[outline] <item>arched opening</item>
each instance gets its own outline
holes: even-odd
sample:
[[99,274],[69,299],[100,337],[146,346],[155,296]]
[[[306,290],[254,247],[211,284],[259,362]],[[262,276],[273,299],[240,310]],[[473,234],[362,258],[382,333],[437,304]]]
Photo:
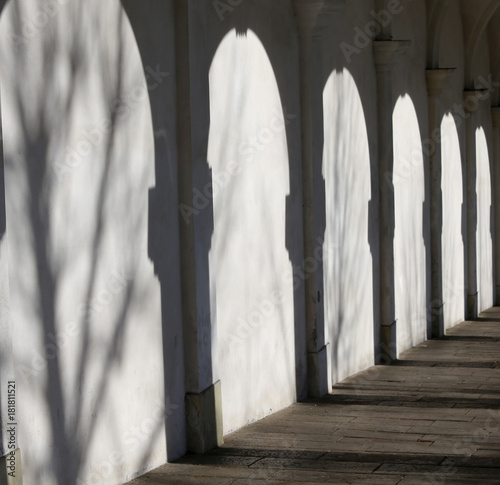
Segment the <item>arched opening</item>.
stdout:
[[463,208],[463,182],[461,150],[456,124],[454,118],[450,113],[443,118],[441,125],[441,181],[443,222],[441,238],[442,248],[442,276],[444,324],[444,331],[463,321],[465,316],[465,303],[464,299],[465,287],[465,279],[463,262],[465,255],[462,230]]
[[394,140],[394,168],[393,175],[395,218],[394,253],[395,281],[395,307],[397,322],[397,352],[401,352],[426,339],[427,324],[426,305],[426,259],[423,231],[423,206],[425,198],[425,183],[422,144],[417,114],[412,99],[406,94],[398,99],[393,112]]
[[[209,256],[213,368],[214,380],[221,379],[224,432],[229,432],[295,401],[296,395],[294,341],[294,276],[286,245],[286,198],[290,191],[286,126],[275,74],[263,45],[255,33],[249,29],[242,36],[234,28],[222,40],[211,64],[209,76],[210,110],[210,128],[208,146],[208,161],[212,174],[212,182],[206,190],[213,193],[214,228]],[[255,72],[260,76],[256,82]]]
[[325,340],[330,343],[329,350],[333,384],[372,365],[374,361],[373,308],[373,264],[369,241],[369,205],[371,198],[371,174],[369,144],[363,106],[355,80],[347,69],[331,73],[323,92],[324,132],[323,164],[322,169],[325,187],[326,221],[323,248],[323,268],[325,315]]
[[492,222],[491,214],[492,204],[491,179],[489,149],[485,132],[483,128],[478,128],[475,135],[476,139],[476,168],[477,172],[476,181],[477,213],[477,229],[476,233],[477,255],[477,282],[479,295],[478,308],[479,313],[493,307],[493,269],[492,236]]
[[19,398],[17,438],[22,452],[24,483],[68,484],[80,481],[118,482],[141,470],[164,463],[166,456],[165,405],[160,288],[148,255],[148,192],[155,184],[154,161],[154,135],[148,92],[151,85],[146,79],[135,37],[120,2],[51,2],[50,8],[31,0],[10,1],[3,13],[0,26],[1,86],[5,160],[7,231],[10,301],[10,317],[13,323],[13,351]]

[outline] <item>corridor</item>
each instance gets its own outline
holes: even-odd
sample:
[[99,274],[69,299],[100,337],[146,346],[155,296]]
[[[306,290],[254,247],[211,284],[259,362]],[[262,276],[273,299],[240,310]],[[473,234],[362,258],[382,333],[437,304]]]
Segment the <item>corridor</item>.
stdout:
[[399,360],[390,366],[375,366],[336,385],[329,396],[296,404],[227,436],[222,447],[207,455],[187,455],[176,463],[163,466],[127,485],[207,485],[350,484],[389,485],[478,484],[487,485],[500,484],[500,308],[494,308],[478,316],[478,321],[463,323],[448,331],[446,337],[425,342],[401,355]]

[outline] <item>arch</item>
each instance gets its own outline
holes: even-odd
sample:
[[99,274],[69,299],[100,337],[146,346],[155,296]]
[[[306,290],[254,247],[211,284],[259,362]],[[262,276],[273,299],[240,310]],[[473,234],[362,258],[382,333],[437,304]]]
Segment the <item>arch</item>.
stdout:
[[448,113],[443,118],[441,124],[441,156],[442,166],[441,171],[442,215],[443,224],[441,237],[442,253],[442,271],[443,277],[442,286],[444,307],[443,311],[444,331],[463,321],[465,317],[465,274],[464,265],[459,263],[464,261],[465,253],[462,230],[463,209],[464,195],[462,189],[463,185],[462,162],[460,142],[455,121],[452,115]]
[[433,4],[428,9],[428,36],[427,53],[428,67],[432,69],[443,67],[453,67],[451,66],[440,66],[439,63],[440,54],[439,50],[440,46],[440,39],[445,21],[450,7],[453,6],[453,0],[435,0],[427,2]]
[[482,7],[478,7],[477,3],[469,2],[463,5],[464,24],[465,26],[465,55],[466,65],[465,82],[470,88],[474,88],[474,79],[476,74],[475,69],[475,62],[481,41],[491,20],[500,7],[500,4],[494,0],[491,0]]
[[[206,161],[210,125],[209,72],[219,46],[228,33],[234,30],[243,40],[251,30],[258,39],[272,68],[280,97],[282,117],[287,121],[285,131],[289,162],[290,193],[286,200],[285,226],[286,230],[286,245],[292,265],[297,268],[303,265],[302,203],[301,162],[300,154],[299,85],[296,68],[297,44],[294,18],[287,2],[261,2],[258,9],[252,8],[251,4],[243,3],[220,16],[211,2],[198,2],[190,8],[189,25],[210,25],[208,32],[203,27],[195,32],[190,29],[190,49],[193,55],[189,65],[190,93],[196,93],[195,100],[198,115],[190,119],[191,143],[193,154],[192,174],[188,173],[190,168],[180,167],[180,176],[186,178],[186,184],[193,184],[193,188],[202,192],[207,185],[212,183],[211,169]],[[193,222],[201,228],[196,233],[196,303],[197,321],[210,321],[211,308],[208,267],[208,256],[213,228],[212,199],[208,199],[206,211]],[[294,291],[295,347],[297,396],[303,399],[307,394],[307,360],[305,342],[305,320],[304,297],[300,291]],[[212,384],[204,376],[202,389]],[[283,57],[283,50],[291,53]]]
[[488,141],[484,129],[481,127],[476,130],[475,136],[476,140],[476,165],[477,169],[476,186],[477,208],[477,229],[476,236],[477,258],[477,283],[479,295],[478,308],[478,312],[483,312],[493,306],[493,267],[492,232],[492,199],[491,170]]
[[[212,178],[214,227],[209,255],[210,291],[212,323],[212,347],[214,379],[222,382],[222,402],[224,432],[228,433],[256,419],[264,418],[272,409],[279,409],[296,401],[294,323],[293,271],[286,245],[286,201],[290,191],[288,149],[286,135],[286,121],[283,115],[280,95],[272,65],[258,36],[250,28],[241,36],[234,28],[222,40],[213,59],[209,73],[210,122],[207,156]],[[259,72],[259,83],[255,83],[251,73]]]
[[[500,77],[500,53],[498,48],[496,48],[500,43],[500,8],[495,13],[490,22],[488,30],[488,34],[490,47],[490,71],[494,80],[498,80]],[[500,92],[497,88],[493,94],[492,92],[492,105],[497,107],[500,103]]]
[[395,220],[394,249],[395,307],[397,322],[397,349],[399,353],[426,339],[427,326],[426,303],[427,290],[426,285],[426,253],[423,230],[425,191],[424,159],[418,117],[411,96],[405,95],[398,98],[393,113],[394,141],[394,168],[393,175]]
[[[79,480],[121,482],[137,470],[154,467],[166,461],[165,398],[161,290],[148,254],[149,194],[155,184],[155,138],[148,86],[135,36],[119,0],[104,5],[61,2],[57,15],[47,15],[47,28],[37,31],[37,40],[27,39],[19,45],[19,52],[9,52],[8,45],[12,46],[11,32],[19,33],[24,21],[36,14],[37,2],[15,0],[6,7],[2,16],[2,86],[7,189],[7,238],[9,242],[11,311],[14,327],[14,353],[19,389],[25,396],[24,405],[19,407],[19,442],[23,456],[23,473],[25,482],[56,484],[75,483]],[[142,441],[126,434],[146,422],[152,439]],[[119,464],[105,459],[111,450],[119,450],[125,461]],[[185,421],[178,403],[172,411],[179,423]],[[168,396],[182,404],[184,394]],[[146,369],[147,379],[137,369]]]
[[374,361],[373,263],[369,238],[369,206],[372,198],[370,150],[363,104],[354,78],[346,68],[341,71],[333,71],[325,85],[323,93],[324,131],[324,142],[322,172],[325,184],[326,221],[323,248],[323,268],[326,341],[330,343],[329,348],[331,367],[332,385],[371,366]]

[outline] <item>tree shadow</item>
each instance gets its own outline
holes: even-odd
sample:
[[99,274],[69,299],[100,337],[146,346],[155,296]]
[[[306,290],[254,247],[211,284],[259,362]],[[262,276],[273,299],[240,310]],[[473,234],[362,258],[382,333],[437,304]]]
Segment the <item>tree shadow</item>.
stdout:
[[[16,374],[25,404],[20,408],[26,429],[36,421],[47,430],[42,444],[29,438],[29,429],[20,433],[26,474],[45,483],[68,484],[98,476],[107,481],[138,451],[136,473],[159,462],[159,450],[167,445],[169,455],[177,457],[184,452],[184,434],[182,352],[178,282],[175,159],[169,137],[172,126],[172,112],[157,116],[166,98],[171,104],[172,90],[166,81],[157,91],[152,89],[157,65],[171,73],[173,57],[169,48],[150,49],[153,40],[146,40],[149,72],[137,71],[128,22],[118,1],[99,8],[78,3],[58,7],[32,38],[25,38],[16,47],[14,70],[4,77],[9,87],[9,116],[15,113],[18,147],[10,129],[5,161],[7,185],[7,218],[3,217],[10,248],[10,273],[14,288]],[[155,378],[162,375],[165,392],[155,419],[134,407],[141,389],[136,372],[131,373],[129,358],[144,348],[143,331],[150,340],[158,332],[163,343],[164,365],[157,371],[149,355],[144,355],[145,384],[141,391],[151,394],[145,409],[153,409]],[[33,12],[28,1],[15,1],[8,6],[9,27],[20,33]],[[147,189],[152,177],[143,159],[155,160],[157,188],[152,190],[149,203],[150,226],[149,251],[147,237]],[[163,1],[149,6],[149,17],[155,20],[156,34],[164,29],[155,13],[166,19],[174,17]],[[125,415],[148,428],[138,437],[123,436]],[[131,8],[136,34],[142,40],[150,26],[137,8]],[[161,297],[148,270],[148,251],[162,285]],[[154,93],[150,99],[155,133],[141,103],[149,93]],[[93,103],[87,103],[88,113],[84,114],[82,95],[92,82]],[[123,384],[125,413],[110,411],[120,409],[116,386]],[[101,463],[96,463],[96,448],[103,439],[108,443]],[[155,329],[156,301],[162,304],[161,328]],[[28,90],[35,75],[40,75],[34,100]],[[20,265],[32,278],[18,274],[19,255],[27,262]],[[47,454],[35,456],[37,447],[42,445]],[[118,266],[120,272],[115,278],[107,273]],[[79,121],[87,115],[90,119],[90,128]],[[137,130],[135,139],[123,135]],[[162,84],[165,79],[161,76],[155,83]]]
[[183,340],[179,257],[180,249],[179,240],[178,179],[175,118],[176,108],[175,87],[175,71],[173,47],[175,40],[172,24],[166,25],[166,20],[174,18],[174,10],[171,2],[153,1],[146,6],[131,0],[121,0],[130,21],[144,66],[150,66],[156,73],[150,80],[152,86],[160,82],[157,71],[169,74],[162,85],[149,90],[149,97],[155,141],[155,187],[149,191],[149,236],[148,251],[161,285],[161,301],[163,338],[164,380],[167,408],[170,403],[175,407],[168,408],[165,422],[167,443],[167,457],[169,461],[177,458],[185,452],[185,421],[184,404],[185,385]]

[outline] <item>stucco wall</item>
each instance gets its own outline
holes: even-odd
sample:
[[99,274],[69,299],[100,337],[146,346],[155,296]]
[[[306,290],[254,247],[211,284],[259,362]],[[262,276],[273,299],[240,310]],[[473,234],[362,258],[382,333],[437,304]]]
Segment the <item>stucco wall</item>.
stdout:
[[[493,156],[491,138],[492,140],[491,109],[491,94],[487,94],[483,101],[479,102],[478,110],[473,116],[475,134],[476,189],[475,194],[477,199],[476,254],[478,302],[478,312],[489,309],[493,304],[493,263],[493,254],[492,243],[493,233],[492,200],[492,164]],[[475,79],[475,87],[485,89],[484,82],[490,75],[490,57],[486,31],[480,39],[479,47],[475,61],[477,68]]]
[[[14,0],[4,8],[0,25],[0,82],[4,153],[6,221],[0,203],[0,378],[1,456],[6,450],[6,380],[17,379],[17,444],[21,447],[26,484],[120,483],[186,452],[185,394],[202,393],[221,380],[223,429],[226,434],[308,396],[308,377],[317,378],[307,365],[304,282],[315,277],[314,316],[306,337],[327,346],[329,386],[372,365],[380,345],[380,325],[396,319],[397,353],[426,340],[431,329],[431,256],[441,270],[444,331],[465,318],[465,296],[479,292],[479,312],[493,305],[492,145],[491,98],[486,97],[472,114],[464,109],[464,87],[481,89],[489,78],[491,54],[484,31],[472,64],[476,83],[466,78],[460,4],[470,18],[476,12],[471,2],[450,2],[435,37],[434,57],[428,58],[427,6],[437,1],[403,0],[393,14],[381,13],[391,1],[349,0],[336,11],[329,2],[313,31],[310,49],[299,50],[298,13],[290,0],[188,1],[182,20],[174,0],[121,1]],[[372,42],[372,37],[411,41],[408,47],[393,60],[390,106],[379,106]],[[302,136],[312,143],[315,258],[304,258]],[[437,121],[443,135],[437,141],[429,131],[428,93],[425,72],[427,68],[457,68],[437,103]],[[394,274],[389,275],[391,320],[380,322],[380,240],[387,241],[394,253]],[[309,52],[312,140],[302,125],[299,53]],[[384,107],[390,115],[394,157],[393,174],[379,174],[379,139],[391,139],[377,124]],[[431,255],[431,184],[439,183],[442,199],[441,254]],[[395,225],[394,242],[379,231],[379,190],[393,190],[394,210],[386,219]],[[439,146],[440,180],[433,180],[429,169],[432,146]],[[176,64],[187,80],[180,100]],[[185,27],[187,44],[178,45],[174,41]],[[378,33],[374,19],[392,21]],[[180,233],[189,240],[189,247],[180,247]],[[464,31],[467,38],[475,23],[469,22]],[[189,272],[180,273],[189,258]]]
[[[155,172],[155,137],[172,144],[165,126],[154,126],[149,99],[151,91],[163,92],[164,110],[174,114],[170,93],[174,76],[171,65],[161,63],[143,66],[133,31],[120,2],[53,2],[47,11],[38,1],[24,0],[9,3],[3,13],[1,27],[1,55],[2,117],[4,132],[8,256],[11,318],[13,325],[13,350],[17,383],[18,444],[21,448],[26,483],[60,484],[89,483],[119,483],[163,462],[167,459],[166,421],[171,418],[184,425],[182,355],[178,353],[174,368],[164,370],[164,349],[182,346],[179,328],[179,302],[162,299],[162,290],[149,254],[148,237],[151,221],[150,193],[158,182]],[[163,28],[172,30],[170,7],[156,3],[156,13],[163,14]],[[176,387],[165,390],[165,373],[175,372],[181,377]],[[186,449],[180,432],[169,446],[179,456]],[[2,269],[6,265],[2,248]],[[169,277],[179,278],[174,270]]]
[[462,24],[461,13],[458,4],[450,3],[445,13],[442,27],[436,40],[439,50],[439,67],[457,69],[449,81],[449,88],[444,93],[438,109],[441,120],[441,156],[442,228],[441,238],[442,264],[443,317],[444,331],[464,320],[465,316],[466,277],[465,251],[466,237],[466,194],[465,187],[466,160],[465,137],[466,122],[461,107],[463,107],[464,49],[463,29],[456,26]]
[[425,78],[426,56],[426,31],[420,26],[425,25],[426,14],[425,3],[405,1],[401,3],[401,12],[394,16],[391,33],[394,39],[409,40],[411,43],[405,53],[401,54],[394,71],[394,109],[393,113],[394,137],[394,169],[393,173],[395,214],[394,258],[395,306],[397,325],[397,349],[398,353],[426,339],[430,321],[428,313],[430,298],[430,281],[429,274],[430,254],[429,211],[430,203],[428,154],[424,148],[424,143],[428,136],[427,88]]
[[[190,33],[193,77],[201,88],[193,92],[193,105],[199,114],[193,121],[194,192],[210,200],[196,215],[199,275],[205,274],[204,253],[208,254],[208,288],[200,288],[199,295],[208,291],[209,299],[199,298],[200,315],[211,315],[211,345],[203,347],[213,355],[213,381],[221,380],[224,433],[228,432],[285,407],[295,401],[305,387],[305,341],[301,335],[304,331],[302,238],[301,234],[300,127],[298,85],[298,60],[295,24],[289,2],[246,2],[228,10],[216,8],[212,1],[192,3]],[[203,373],[204,385],[210,384]]]
[[378,193],[376,83],[371,44],[351,51],[347,46],[354,46],[359,30],[364,30],[367,23],[374,20],[369,11],[373,6],[371,2],[357,1],[348,3],[345,9],[328,17],[328,29],[323,28],[313,44],[319,62],[313,68],[316,84],[320,106],[313,106],[316,112],[315,145],[317,241],[323,241],[322,292],[318,302],[320,321],[324,319],[331,385],[349,376],[374,364],[374,343],[377,335],[376,324],[379,320],[378,293],[378,242],[377,215]]

